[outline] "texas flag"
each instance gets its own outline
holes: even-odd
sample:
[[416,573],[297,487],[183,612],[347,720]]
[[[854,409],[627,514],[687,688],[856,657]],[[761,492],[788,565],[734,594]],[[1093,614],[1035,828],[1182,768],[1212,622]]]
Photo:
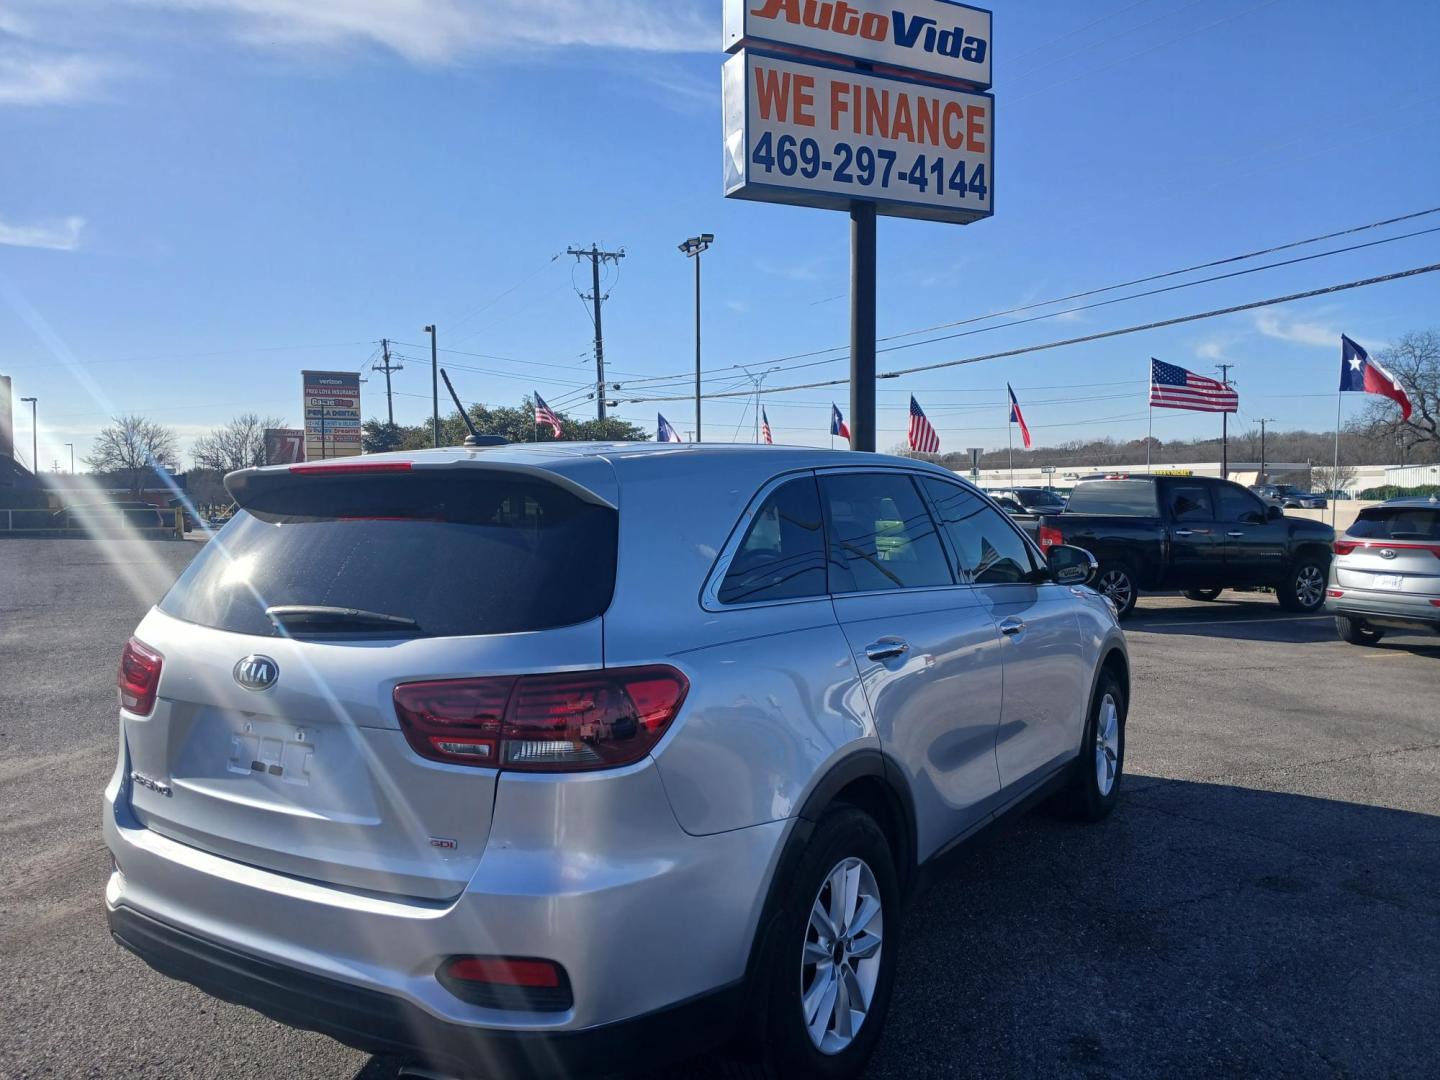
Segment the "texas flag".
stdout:
[[666,419],[662,414],[657,414],[658,419],[657,442],[668,443],[679,443],[683,441],[679,433]]
[[848,441],[851,437],[850,430],[845,422],[842,414],[837,405],[832,402],[832,416],[830,434],[844,438]]
[[1395,377],[1376,361],[1372,360],[1362,347],[1346,336],[1342,334],[1342,365],[1340,387],[1341,392],[1359,392],[1382,395],[1396,402],[1402,410],[1402,420],[1409,420],[1412,413],[1412,405],[1408,396]]
[[1028,450],[1032,448],[1032,441],[1030,433],[1017,399],[1012,387],[1007,383],[1011,406],[1009,423],[1018,425],[1022,435],[1024,448]]

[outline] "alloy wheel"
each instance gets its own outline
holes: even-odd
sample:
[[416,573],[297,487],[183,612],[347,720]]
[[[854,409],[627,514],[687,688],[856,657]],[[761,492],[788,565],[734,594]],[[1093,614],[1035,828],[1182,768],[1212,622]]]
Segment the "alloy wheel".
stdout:
[[1117,570],[1110,570],[1101,575],[1098,584],[1098,591],[1112,601],[1117,610],[1123,611],[1129,604],[1133,590],[1133,586],[1128,576],[1124,572]]
[[1095,757],[1097,788],[1101,797],[1107,797],[1115,786],[1119,769],[1120,731],[1117,704],[1113,695],[1106,693],[1101,700],[1096,724]]
[[813,903],[808,922],[801,963],[801,1014],[814,1047],[828,1055],[839,1054],[852,1043],[869,1013],[880,971],[883,929],[883,912],[879,887],[871,868],[861,859],[852,857],[842,860],[826,876]]
[[1325,579],[1320,569],[1313,565],[1305,565],[1296,577],[1295,590],[1296,598],[1305,609],[1311,609],[1319,605],[1323,600],[1325,585]]

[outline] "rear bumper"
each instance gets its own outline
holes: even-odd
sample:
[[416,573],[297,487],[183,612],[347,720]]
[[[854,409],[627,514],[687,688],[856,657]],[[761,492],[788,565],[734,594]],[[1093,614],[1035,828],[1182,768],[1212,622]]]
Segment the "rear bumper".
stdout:
[[641,1047],[647,1063],[675,1061],[704,1051],[735,1028],[744,998],[739,983],[668,1008],[626,1021],[578,1030],[550,1033],[483,1030],[447,1023],[396,997],[284,966],[207,940],[121,905],[107,912],[113,938],[163,975],[193,984],[214,997],[253,1009],[286,1025],[321,1033],[367,1053],[396,1056],[459,1072],[511,1077],[535,1074],[577,1076],[600,1075],[632,1067]]
[[1385,593],[1347,588],[1343,597],[1327,597],[1325,609],[1328,613],[1364,619],[1380,625],[1404,627],[1440,627],[1440,608],[1433,605],[1429,596],[1405,596],[1390,592]]

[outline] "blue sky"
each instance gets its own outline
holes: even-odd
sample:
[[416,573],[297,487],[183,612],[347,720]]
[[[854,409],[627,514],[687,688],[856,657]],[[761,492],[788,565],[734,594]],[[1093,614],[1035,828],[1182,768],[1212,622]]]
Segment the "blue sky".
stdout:
[[[589,275],[562,251],[595,242],[628,255],[607,277],[606,355],[616,380],[685,372],[693,362],[692,270],[675,246],[701,230],[718,236],[705,262],[706,366],[755,365],[848,342],[848,220],[833,212],[729,201],[721,197],[720,0],[0,0],[0,371],[40,401],[42,465],[79,451],[110,413],[136,410],[176,426],[183,442],[242,410],[299,420],[301,369],[361,369],[384,336],[415,361],[396,377],[396,417],[414,423],[429,411],[423,325],[439,325],[443,357],[466,398],[507,405],[533,389],[582,413],[593,370],[590,318],[576,294]],[[1360,5],[1314,0],[1113,0],[1101,3],[995,3],[996,217],[967,227],[881,219],[880,332],[884,335],[970,317],[1440,205],[1440,8],[1399,0]],[[881,383],[880,446],[902,440],[907,393],[916,392],[950,449],[1005,446],[1004,384],[1015,384],[1039,441],[1145,435],[1145,365],[1151,355],[1203,371],[1233,361],[1246,421],[1266,415],[1281,428],[1331,426],[1340,330],[1375,348],[1408,330],[1440,325],[1440,274],[1298,304]],[[1223,282],[881,355],[881,370],[987,353],[1440,262],[1439,233]],[[766,397],[778,441],[827,444],[828,401],[848,399],[842,386]],[[754,413],[744,398],[706,403],[706,436],[748,438]],[[641,402],[630,387],[618,414],[651,428],[658,408],[683,430],[693,427],[690,404]],[[1157,437],[1211,433],[1213,418],[1157,413]],[[844,377],[843,353],[837,362],[769,375],[768,386]],[[1440,225],[1436,216],[1276,258]],[[365,385],[366,415],[384,414],[383,378]],[[17,440],[28,455],[29,415],[17,414]],[[713,390],[738,385],[734,371],[716,374]]]

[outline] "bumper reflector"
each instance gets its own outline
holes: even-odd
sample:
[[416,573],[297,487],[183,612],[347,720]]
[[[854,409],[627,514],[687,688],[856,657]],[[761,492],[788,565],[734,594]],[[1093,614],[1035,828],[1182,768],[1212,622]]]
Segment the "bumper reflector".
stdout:
[[521,1011],[556,1012],[569,1010],[573,1005],[573,994],[567,974],[561,966],[549,960],[485,956],[461,956],[447,959],[437,971],[437,978],[451,994],[466,1002],[487,1008]]

